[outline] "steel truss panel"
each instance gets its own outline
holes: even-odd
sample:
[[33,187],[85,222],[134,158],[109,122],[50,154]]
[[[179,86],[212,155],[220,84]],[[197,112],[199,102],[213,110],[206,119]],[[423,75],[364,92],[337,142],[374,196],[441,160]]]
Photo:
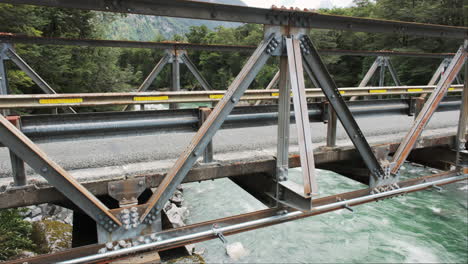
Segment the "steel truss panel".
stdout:
[[[64,45],[79,46],[100,47],[135,48],[160,49],[173,50],[194,50],[207,51],[230,52],[236,52],[252,53],[256,48],[256,46],[232,45],[208,44],[202,44],[175,42],[149,42],[135,41],[113,40],[91,39],[58,38],[50,37],[38,37],[22,35],[16,35],[12,33],[0,33],[0,43],[20,43],[27,44],[50,45]],[[389,51],[377,51],[355,50],[323,49],[319,49],[320,55],[339,55],[362,56],[400,56],[407,57],[430,58],[436,58],[453,57],[454,53],[433,53],[411,52]]]
[[382,184],[382,180],[386,174],[380,164],[377,160],[363,134],[342,97],[333,80],[327,70],[310,38],[308,36],[304,35],[302,39],[302,44],[304,45],[303,52],[304,61],[306,62],[304,66],[310,69],[318,81],[323,92],[335,111],[345,130],[358,151],[369,170],[372,176],[370,179],[370,186],[374,187]]
[[224,96],[219,102],[207,119],[200,128],[185,151],[181,155],[172,168],[167,174],[160,186],[148,201],[146,210],[142,216],[141,221],[145,220],[149,214],[152,216],[158,214],[177,187],[185,177],[193,165],[200,157],[206,147],[209,143],[216,132],[220,127],[242,95],[251,83],[262,67],[271,56],[267,49],[271,50],[273,43],[279,42],[275,38],[274,33],[272,35],[260,43],[259,47],[253,54],[226,92]]
[[320,14],[315,12],[273,8],[269,9],[209,3],[205,2],[177,0],[135,0],[119,1],[97,0],[1,0],[0,3],[38,5],[65,8],[74,8],[109,12],[126,13],[199,19],[275,25],[281,26],[286,25],[297,27],[308,27],[341,30],[381,33],[395,33],[420,36],[464,39],[468,37],[468,28],[464,27],[447,26],[409,22],[362,18]]
[[304,187],[304,192],[305,196],[318,195],[318,188],[315,176],[315,166],[313,156],[313,151],[312,138],[310,130],[310,124],[307,109],[307,102],[305,93],[303,65],[299,40],[287,37],[285,40],[286,48],[288,59],[288,70],[292,93],[293,94],[294,110],[297,129],[298,143],[300,153]]
[[391,173],[396,176],[401,166],[408,156],[417,140],[434,113],[447,92],[451,84],[462,67],[465,62],[467,55],[468,41],[465,41],[464,45],[461,46],[448,67],[446,72],[441,77],[434,92],[430,96],[415,120],[413,125],[401,144],[397,151],[394,155],[392,160],[393,166],[391,169]]
[[46,154],[41,150],[12,124],[0,114],[0,141],[38,173],[45,178],[52,185],[66,196],[81,209],[85,212],[98,223],[109,230],[113,230],[121,225],[120,221],[111,214],[108,208],[61,167],[48,158]]
[[[315,205],[310,212],[303,212],[292,209],[274,208],[208,221],[187,226],[164,231],[151,235],[158,237],[156,241],[130,248],[107,252],[99,255],[98,251],[106,245],[102,244],[97,244],[79,248],[76,248],[53,254],[33,257],[10,262],[19,264],[25,262],[33,264],[38,263],[53,263],[57,262],[72,263],[87,263],[108,262],[118,257],[127,256],[149,250],[156,250],[161,251],[189,244],[197,243],[218,238],[216,231],[226,236],[232,235],[260,228],[322,214],[337,210],[341,210],[349,207],[396,197],[413,192],[424,190],[430,188],[434,185],[443,185],[465,180],[468,178],[467,174],[457,176],[455,172],[447,172],[440,174],[421,177],[404,181],[398,183],[401,188],[395,190],[377,194],[369,195],[369,189],[363,189],[350,192],[333,195],[313,200]],[[216,230],[213,229],[213,225],[216,225]]]

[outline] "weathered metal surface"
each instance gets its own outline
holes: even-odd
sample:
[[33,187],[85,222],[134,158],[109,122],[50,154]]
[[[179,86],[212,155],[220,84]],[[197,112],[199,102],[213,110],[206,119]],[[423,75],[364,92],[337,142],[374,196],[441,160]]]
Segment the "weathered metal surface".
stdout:
[[[181,109],[176,110],[141,111],[96,113],[82,113],[71,115],[38,115],[21,117],[22,127],[22,132],[35,142],[48,142],[79,138],[97,138],[128,135],[136,135],[156,133],[193,132],[198,130],[200,122],[199,109]],[[236,107],[226,119],[221,128],[223,129],[262,126],[276,125],[278,117],[278,105],[262,105],[260,106],[246,106]],[[393,115],[411,115],[410,107],[414,106],[414,101],[398,99],[389,99],[385,100],[370,100],[347,102],[354,117]],[[327,119],[326,114],[327,110],[321,102],[308,104],[310,122],[323,122]],[[450,111],[457,110],[460,104],[459,97],[447,97],[440,105],[437,111]],[[295,122],[294,115],[291,113],[291,122]]]
[[269,9],[221,4],[207,2],[176,0],[169,1],[161,0],[146,1],[142,0],[128,1],[115,1],[111,2],[104,0],[87,1],[75,0],[1,0],[2,3],[17,4],[26,4],[65,8],[74,8],[110,12],[176,17],[199,19],[275,25],[286,25],[300,27],[308,27],[341,30],[380,33],[406,34],[418,36],[451,38],[464,39],[468,37],[468,28],[451,26],[396,21],[322,14],[308,11],[274,8]]
[[[0,95],[0,109],[29,108],[47,108],[66,107],[71,106],[75,107],[96,106],[119,105],[144,104],[192,103],[197,102],[219,102],[225,94],[225,91],[217,90],[215,91],[170,92],[153,92],[105,93],[60,94],[41,95],[43,94],[25,95]],[[430,93],[434,90],[435,86],[404,86],[398,87],[391,86],[387,87],[361,87],[339,88],[340,93],[342,97],[361,96],[370,96],[375,95],[375,90],[387,90],[384,92],[379,92],[379,95],[410,95],[426,93]],[[264,90],[247,90],[244,95],[240,98],[241,101],[272,100],[278,100],[278,89]],[[325,97],[320,88],[309,88],[305,90],[307,98],[321,98]],[[451,85],[449,91],[451,93],[462,91],[463,85]]]
[[[255,159],[218,161],[220,164],[212,164],[196,167],[191,169],[182,183],[211,180],[228,177],[238,177],[244,175],[254,175],[264,173],[275,174],[276,160],[274,157],[262,157]],[[45,203],[57,203],[68,199],[56,189],[48,184],[43,183],[39,185],[29,185],[18,188],[8,188],[4,191],[0,193],[0,209],[26,206]],[[337,161],[354,160],[359,159],[359,155],[353,147],[347,146],[331,149],[323,148],[315,149],[314,154],[314,158],[316,166]],[[455,136],[432,136],[421,138],[416,146],[417,149],[421,148],[441,146],[439,147],[451,148],[454,146]],[[115,179],[111,180],[98,180],[90,182],[84,182],[83,186],[92,193],[97,196],[108,195],[108,185],[113,182],[118,181],[123,179]],[[169,168],[161,168],[161,172],[156,174],[133,177],[144,180],[149,188],[155,188],[159,186],[165,174]],[[387,148],[390,153],[394,153],[400,142],[393,143],[373,145],[373,149]],[[288,160],[289,168],[300,167],[300,159],[297,153],[292,153]]]
[[342,97],[340,92],[337,88],[335,83],[326,68],[322,60],[310,38],[304,35],[302,42],[305,48],[302,50],[306,67],[308,67],[317,79],[321,88],[335,111],[337,116],[342,123],[343,127],[358,151],[373,177],[370,180],[370,185],[373,186],[380,185],[382,180],[386,174],[379,162],[373,154],[369,145],[353,116]]
[[312,140],[307,109],[307,103],[305,93],[305,88],[303,64],[299,39],[297,39],[300,35],[293,38],[285,38],[288,61],[288,69],[294,106],[294,110],[297,130],[298,145],[300,154],[304,188],[304,193],[307,197],[318,193],[318,187],[315,174],[315,164],[313,158],[313,149]]
[[417,117],[412,127],[396,152],[392,160],[393,166],[391,169],[391,173],[396,176],[401,166],[406,159],[418,138],[436,110],[439,104],[449,89],[450,85],[464,64],[467,56],[468,42],[467,40],[464,45],[461,46],[448,67],[447,72],[443,74],[435,90],[428,99],[423,108]]
[[96,254],[104,245],[93,245],[69,250],[50,255],[45,255],[9,262],[10,263],[22,263],[26,261],[29,263],[47,263],[70,260],[79,257],[84,257],[79,261],[70,261],[70,263],[93,263],[97,260],[103,261],[108,261],[123,254],[138,253],[142,250],[165,250],[188,244],[196,243],[211,239],[218,238],[211,228],[216,224],[225,236],[295,220],[313,216],[362,204],[377,201],[426,189],[431,188],[433,184],[442,185],[468,179],[466,174],[457,177],[457,172],[452,171],[439,174],[411,179],[397,183],[401,188],[379,194],[369,195],[369,189],[363,189],[345,193],[319,198],[313,200],[314,206],[310,212],[300,212],[293,209],[273,208],[225,218],[213,220],[160,232],[155,235],[161,239],[148,244],[136,247],[123,251],[114,253],[107,256],[100,256],[87,258],[82,256],[87,256],[92,254]]
[[[135,41],[113,40],[91,39],[62,38],[46,37],[39,37],[0,32],[0,43],[19,43],[28,44],[51,45],[63,45],[101,47],[143,48],[154,49],[187,50],[200,50],[226,52],[239,52],[252,53],[256,48],[256,46],[232,45],[206,44],[187,43],[166,41],[162,42],[149,42]],[[325,55],[340,55],[363,56],[399,56],[425,58],[436,58],[453,57],[454,53],[433,53],[411,52],[389,51],[349,50],[331,49],[319,49],[320,54]]]
[[146,218],[159,213],[176,188],[183,180],[193,165],[195,163],[229,114],[233,109],[235,105],[263,66],[270,57],[269,50],[273,42],[277,41],[275,35],[271,35],[260,43],[259,47],[245,65],[239,74],[230,86],[224,96],[216,106],[193,138],[191,142],[167,174],[159,187],[147,203],[147,209],[141,218],[142,222]]
[[67,172],[57,164],[52,161],[48,156],[6,119],[0,114],[0,132],[1,136],[0,141],[38,173],[67,197],[80,208],[96,221],[102,224],[107,229],[111,230],[122,224],[119,220],[109,213],[109,209],[77,181]]

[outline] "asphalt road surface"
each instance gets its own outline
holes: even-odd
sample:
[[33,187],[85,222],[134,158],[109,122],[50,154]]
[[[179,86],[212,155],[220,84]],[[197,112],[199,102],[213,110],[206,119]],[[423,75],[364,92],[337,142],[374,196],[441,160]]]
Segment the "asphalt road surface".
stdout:
[[[177,158],[190,141],[194,133],[175,133],[173,134],[162,134],[121,137],[45,143],[38,144],[52,159],[67,170],[108,167]],[[214,144],[215,158],[217,153],[256,151],[269,148],[274,148],[276,144],[276,126],[235,129],[227,129],[219,131],[214,138]],[[378,116],[358,118],[357,122],[370,142],[383,141],[402,137],[412,124],[413,117],[397,115],[393,116]],[[458,111],[449,111],[451,112],[436,113],[426,129],[427,130],[441,129],[456,132],[456,125],[458,121]],[[325,144],[326,132],[326,125],[321,123],[311,123],[313,141],[317,147]],[[11,171],[9,155],[6,148],[0,148],[0,177],[8,177]],[[341,144],[351,144],[347,141],[347,136],[340,124],[336,135]],[[297,144],[295,125],[291,125],[291,145]],[[29,168],[27,173],[33,173]]]

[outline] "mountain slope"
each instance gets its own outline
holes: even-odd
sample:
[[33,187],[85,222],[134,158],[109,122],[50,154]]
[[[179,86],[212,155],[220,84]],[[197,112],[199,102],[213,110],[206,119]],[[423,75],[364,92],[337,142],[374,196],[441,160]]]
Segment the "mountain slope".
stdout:
[[[161,36],[166,39],[170,39],[177,34],[182,35],[187,32],[191,26],[197,26],[206,25],[208,28],[213,29],[218,26],[229,27],[234,27],[240,25],[239,23],[216,21],[189,19],[180,18],[162,17],[151,16],[132,14],[126,15],[116,15],[114,19],[106,29],[105,34],[106,38],[111,39],[120,39],[142,41],[151,41]],[[222,4],[245,6],[245,3],[240,0],[199,0],[206,2],[214,2]]]

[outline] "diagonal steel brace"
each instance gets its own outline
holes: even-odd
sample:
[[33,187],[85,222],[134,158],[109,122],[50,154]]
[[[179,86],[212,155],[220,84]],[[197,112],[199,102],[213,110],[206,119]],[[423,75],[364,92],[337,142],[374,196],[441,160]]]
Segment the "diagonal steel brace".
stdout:
[[147,207],[140,220],[147,222],[148,216],[157,215],[167,201],[201,155],[208,144],[223,122],[234,107],[260,70],[261,68],[271,56],[271,52],[278,46],[278,40],[275,39],[275,34],[273,34],[262,42],[247,62],[241,71],[226,92],[224,96],[218,103],[206,121],[200,128],[186,149],[168,172],[156,191],[150,198],[147,203]]
[[309,69],[317,79],[322,90],[335,111],[345,130],[369,169],[372,176],[369,183],[372,188],[380,184],[382,179],[385,178],[386,174],[379,162],[373,153],[368,143],[341,95],[335,83],[327,70],[325,65],[319,55],[317,50],[308,36],[304,35],[301,39],[303,57],[305,62],[304,67]]
[[112,231],[121,225],[120,221],[110,213],[108,208],[101,202],[90,192],[77,181],[67,172],[61,167],[50,159],[43,151],[2,115],[0,115],[0,142],[7,147],[39,174],[44,177],[47,181],[68,198],[98,223],[106,229]]
[[392,163],[394,164],[391,170],[392,174],[396,175],[404,162],[410,153],[420,135],[431,118],[444,97],[453,81],[462,67],[467,57],[468,41],[465,41],[464,45],[461,46],[455,55],[448,67],[446,72],[442,75],[435,89],[426,102],[414,122],[412,127],[400,145],[393,157]]

